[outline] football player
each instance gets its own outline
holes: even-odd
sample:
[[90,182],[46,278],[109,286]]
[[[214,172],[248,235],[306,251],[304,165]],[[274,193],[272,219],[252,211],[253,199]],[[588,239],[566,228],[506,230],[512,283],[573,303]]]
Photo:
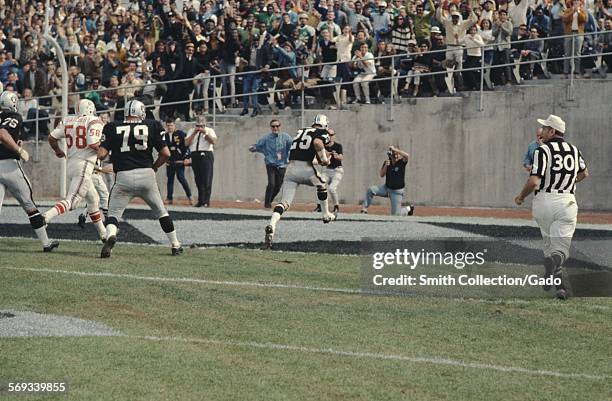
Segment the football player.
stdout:
[[44,218],[37,208],[32,197],[32,189],[29,181],[20,165],[19,160],[27,162],[29,158],[28,152],[21,147],[20,135],[22,122],[22,117],[17,111],[18,98],[15,93],[6,91],[0,95],[0,210],[4,197],[5,191],[8,190],[19,203],[29,217],[30,223],[41,243],[45,252],[49,252],[58,247],[60,242],[48,240]]
[[336,216],[328,211],[327,190],[327,183],[325,177],[318,172],[313,165],[313,160],[317,158],[319,165],[326,166],[330,164],[330,157],[324,146],[329,142],[328,123],[328,117],[322,114],[317,114],[311,127],[300,129],[294,139],[290,149],[289,162],[285,175],[282,190],[281,202],[275,206],[269,225],[266,226],[264,248],[271,248],[274,234],[276,230],[276,225],[284,212],[288,210],[295,196],[296,190],[300,184],[317,187],[317,195],[321,209],[323,222],[328,223],[334,220]]
[[[162,229],[166,234],[170,242],[172,255],[180,255],[183,251],[174,228],[173,222],[164,206],[156,180],[155,173],[160,166],[164,165],[170,156],[170,152],[163,138],[164,129],[158,121],[146,119],[146,113],[144,104],[137,100],[129,100],[125,106],[125,120],[110,122],[104,126],[103,134],[105,138],[98,151],[98,158],[103,161],[109,154],[116,175],[115,182],[110,194],[107,224],[107,238],[101,252],[101,258],[108,258],[117,240],[117,224],[130,200],[135,197],[140,197],[147,203],[160,223]],[[152,153],[154,148],[158,151],[158,158],[154,162]]]
[[[77,208],[81,199],[86,199],[88,212],[101,240],[104,241],[106,237],[106,232],[99,207],[99,197],[92,180],[92,176],[96,163],[98,150],[102,133],[103,125],[102,121],[95,115],[96,111],[94,103],[86,99],[81,99],[77,106],[77,115],[67,116],[48,137],[49,144],[59,159],[67,156],[68,160],[67,172],[70,183],[66,198],[56,203],[54,207],[44,213],[45,222],[49,223],[55,217]],[[65,137],[68,155],[59,147],[59,141]]]

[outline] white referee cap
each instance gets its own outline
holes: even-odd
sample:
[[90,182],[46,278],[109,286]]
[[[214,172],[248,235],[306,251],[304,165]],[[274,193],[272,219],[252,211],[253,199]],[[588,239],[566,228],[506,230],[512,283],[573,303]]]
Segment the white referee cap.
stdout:
[[537,119],[537,122],[543,126],[550,127],[562,133],[565,133],[566,124],[563,119],[562,119],[558,116],[551,114],[550,114],[547,119],[543,120],[544,119]]

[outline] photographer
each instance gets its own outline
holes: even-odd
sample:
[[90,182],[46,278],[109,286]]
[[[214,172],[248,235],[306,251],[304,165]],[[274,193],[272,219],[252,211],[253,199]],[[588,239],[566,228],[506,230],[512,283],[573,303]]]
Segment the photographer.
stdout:
[[204,115],[199,116],[194,129],[189,132],[185,141],[190,150],[195,181],[198,192],[198,201],[195,206],[198,207],[209,207],[213,177],[214,157],[213,152],[214,146],[217,142],[217,136],[215,132],[212,128],[206,126],[207,121]]
[[405,178],[405,169],[409,158],[409,154],[391,145],[387,152],[387,160],[384,162],[380,171],[380,177],[385,177],[385,184],[378,186],[372,186],[368,188],[361,213],[367,213],[370,204],[375,196],[389,197],[391,202],[391,215],[412,215],[415,207],[411,205],[404,209],[401,209],[401,204],[404,196]]

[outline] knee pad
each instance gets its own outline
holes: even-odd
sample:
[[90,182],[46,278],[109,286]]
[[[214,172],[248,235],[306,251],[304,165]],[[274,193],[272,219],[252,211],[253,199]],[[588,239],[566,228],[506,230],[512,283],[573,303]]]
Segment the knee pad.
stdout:
[[112,224],[113,225],[118,226],[118,221],[116,217],[112,217],[112,216],[106,219],[105,225],[107,226]]
[[43,227],[45,224],[45,220],[38,210],[34,210],[34,211],[28,213],[28,215],[30,222],[31,226],[33,229],[37,229]]
[[317,195],[318,199],[322,201],[327,199],[328,195],[327,194],[327,187],[324,185],[320,186],[317,186]]
[[159,220],[162,229],[165,233],[169,233],[173,231],[174,231],[174,227],[173,222],[169,215],[168,215],[161,217]]

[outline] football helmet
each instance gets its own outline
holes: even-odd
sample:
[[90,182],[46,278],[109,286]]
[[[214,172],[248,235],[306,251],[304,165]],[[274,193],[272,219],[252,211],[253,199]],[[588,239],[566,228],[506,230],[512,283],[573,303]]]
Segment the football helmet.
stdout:
[[85,99],[81,99],[83,100],[80,100],[77,106],[77,112],[79,116],[94,116],[96,112],[96,109],[94,104],[91,100]]
[[0,96],[0,109],[5,110],[14,111],[12,112],[17,112],[18,97],[15,93],[8,91],[4,91]]
[[325,129],[328,128],[329,122],[328,118],[326,115],[322,114],[317,114],[314,119],[313,121],[313,125],[319,125],[323,128]]
[[146,118],[146,112],[145,105],[141,101],[137,100],[131,100],[126,103],[124,111],[125,113],[125,117],[136,117],[142,120]]

